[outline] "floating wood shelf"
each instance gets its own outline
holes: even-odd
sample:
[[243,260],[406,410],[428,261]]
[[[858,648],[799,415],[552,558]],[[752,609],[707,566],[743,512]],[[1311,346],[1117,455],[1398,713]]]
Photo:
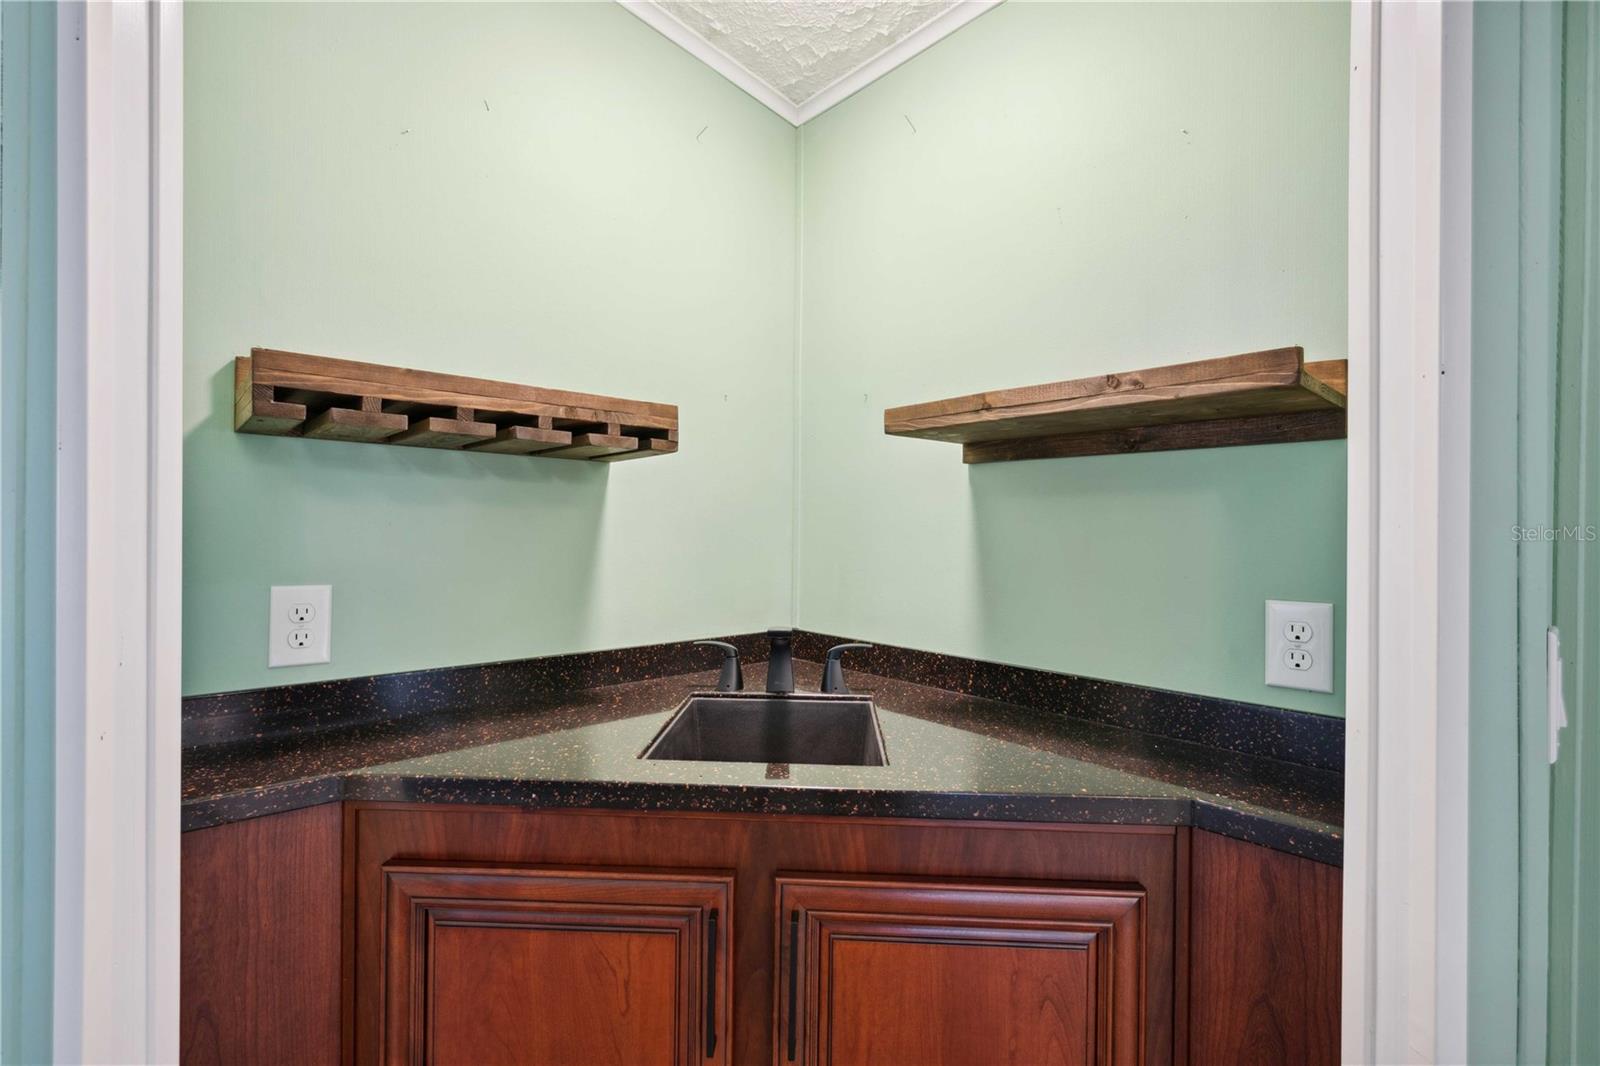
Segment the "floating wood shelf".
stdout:
[[1302,348],[1292,347],[993,392],[888,409],[883,420],[886,434],[961,443],[965,463],[976,463],[1336,439],[1346,437],[1346,360],[1304,363]]
[[235,430],[247,433],[610,462],[668,454],[677,451],[678,418],[676,405],[641,402],[254,347],[251,356],[235,359]]

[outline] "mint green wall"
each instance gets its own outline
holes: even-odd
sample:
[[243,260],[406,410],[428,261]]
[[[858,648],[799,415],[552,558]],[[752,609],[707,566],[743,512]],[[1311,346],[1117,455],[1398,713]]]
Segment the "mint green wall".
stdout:
[[0,4],[0,151],[4,168],[0,178],[0,1064],[49,1063],[52,1042],[54,751],[54,544],[56,192],[55,140],[56,8],[51,3]]
[[1600,307],[1600,14],[1590,5],[1568,3],[1566,34],[1561,332],[1558,376],[1556,525],[1579,533],[1555,541],[1554,609],[1563,638],[1564,686],[1569,722],[1551,778],[1549,1062],[1600,1063],[1600,867],[1600,681],[1600,544],[1581,533],[1600,525]]
[[[1335,714],[1343,697],[1269,689],[1261,682],[1263,599],[1343,600],[1344,445],[1324,443],[963,468],[955,448],[882,436],[883,407],[951,394],[1299,342],[1313,359],[1344,354],[1347,9],[1336,5],[1004,5],[797,132],[613,5],[197,5],[187,20],[185,691],[190,693],[748,630],[779,620],[901,644]],[[677,458],[611,467],[238,436],[229,431],[230,360],[254,343],[679,402],[685,431]],[[333,664],[268,672],[264,665],[266,586],[302,581],[335,584]]]
[[882,435],[883,408],[946,396],[1290,344],[1304,345],[1309,360],[1345,355],[1348,7],[1340,5],[1006,3],[802,128],[803,276],[798,622],[808,629],[1330,714],[1342,714],[1342,691],[1327,696],[1266,687],[1262,680],[1264,599],[1333,601],[1341,630],[1345,555],[1345,445],[1335,442],[963,467],[957,447]]
[[[184,690],[187,694],[754,630],[792,617],[791,577],[796,135],[794,129],[615,4],[451,4],[194,4],[186,9],[185,424]],[[680,404],[684,449],[677,457],[614,466],[243,436],[231,432],[231,360],[256,344]],[[334,584],[333,663],[320,667],[266,670],[267,587],[275,583]]]

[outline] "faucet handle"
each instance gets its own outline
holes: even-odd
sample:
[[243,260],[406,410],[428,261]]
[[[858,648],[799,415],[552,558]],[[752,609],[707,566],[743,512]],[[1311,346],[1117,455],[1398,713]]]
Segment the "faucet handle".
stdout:
[[865,643],[845,643],[831,648],[827,651],[822,683],[820,691],[826,694],[846,694],[850,691],[844,680],[842,666],[842,653],[848,650],[871,649],[873,645]]
[[712,640],[697,640],[695,644],[715,647],[721,649],[724,654],[717,690],[724,692],[734,692],[743,690],[742,669],[738,649],[731,643]]

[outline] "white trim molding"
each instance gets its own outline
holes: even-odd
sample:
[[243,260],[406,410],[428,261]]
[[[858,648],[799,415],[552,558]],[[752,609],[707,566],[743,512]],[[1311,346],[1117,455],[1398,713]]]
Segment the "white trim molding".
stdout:
[[1473,571],[1472,536],[1473,167],[1474,9],[1467,3],[1443,7],[1440,76],[1442,87],[1439,139],[1438,308],[1427,312],[1437,316],[1439,374],[1436,387],[1438,456],[1434,473],[1438,480],[1434,537],[1437,553],[1434,595],[1437,653],[1435,746],[1437,753],[1436,807],[1435,1062],[1468,1062],[1469,944],[1472,938],[1468,887],[1470,880],[1470,666]]
[[58,100],[57,635],[54,1057],[56,1062],[176,1062],[178,1057],[179,685],[181,571],[181,389],[181,5],[152,2],[102,3],[76,1],[59,6],[57,85]]
[[1346,773],[1342,967],[1342,1062],[1354,1066],[1371,1061],[1374,978],[1372,871],[1375,811],[1372,796],[1377,739],[1373,728],[1375,634],[1371,627],[1377,591],[1377,575],[1373,547],[1377,539],[1374,356],[1376,348],[1376,168],[1378,20],[1373,0],[1355,0],[1351,8],[1348,247],[1348,276],[1346,698]]
[[963,0],[914,32],[820,91],[800,105],[796,124],[800,125],[821,114],[997,6],[1003,0]]
[[962,0],[798,105],[679,21],[653,0],[616,0],[625,9],[713,69],[775,113],[797,127],[834,106],[998,5],[1003,0]]
[[765,82],[695,33],[651,0],[616,0],[623,8],[704,63],[762,104],[797,127],[801,121],[798,108]]
[[1465,968],[1467,868],[1465,830],[1469,560],[1466,517],[1470,482],[1471,246],[1472,8],[1432,3],[1356,2],[1352,11],[1350,259],[1350,366],[1346,809],[1343,1034],[1342,1059],[1349,1063],[1463,1062],[1466,1050]]
[[148,1039],[155,1061],[176,1060],[179,1052],[179,970],[181,859],[181,711],[183,527],[182,493],[184,148],[184,6],[180,3],[151,3],[152,61],[150,110],[153,122],[150,208],[151,252],[148,283],[151,312],[148,358],[152,395],[149,411],[147,507],[152,538],[148,555],[148,613],[152,639],[147,676],[147,730],[150,744],[146,796],[149,831],[147,912],[150,943],[147,996]]

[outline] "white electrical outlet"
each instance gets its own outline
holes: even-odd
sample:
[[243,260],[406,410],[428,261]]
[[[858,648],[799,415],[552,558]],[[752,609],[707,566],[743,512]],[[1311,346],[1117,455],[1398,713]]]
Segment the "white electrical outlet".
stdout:
[[331,585],[308,585],[304,586],[271,586],[269,601],[269,634],[268,667],[279,667],[331,662]]
[[1333,689],[1333,662],[1334,650],[1333,609],[1331,604],[1268,600],[1266,604],[1265,681],[1266,685],[1330,693]]

